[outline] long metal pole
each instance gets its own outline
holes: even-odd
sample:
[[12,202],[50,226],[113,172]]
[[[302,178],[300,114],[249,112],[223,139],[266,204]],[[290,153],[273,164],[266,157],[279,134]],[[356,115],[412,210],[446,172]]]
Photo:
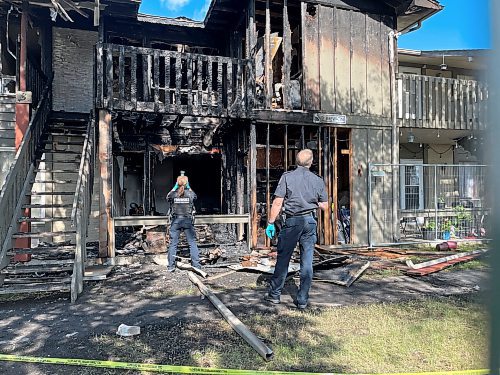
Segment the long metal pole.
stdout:
[[438,237],[438,214],[437,189],[438,186],[437,181],[437,166],[434,166],[434,193],[435,213],[435,238],[437,241]]
[[197,286],[202,294],[206,296],[231,326],[261,357],[267,361],[271,359],[273,355],[273,351],[267,346],[239,320],[217,297],[209,288],[205,286],[193,272],[189,271],[188,274],[189,279]]
[[[490,350],[490,374],[495,375],[500,375],[500,295],[499,291],[500,281],[500,251],[492,251],[490,257],[491,267],[490,294],[491,298],[490,315],[491,319]],[[493,51],[493,60],[490,67],[491,87],[493,87],[490,103],[498,103],[498,91],[500,88],[500,73],[497,68],[500,63],[500,24],[496,20],[500,15],[500,3],[497,1],[490,1],[491,15]],[[500,226],[500,200],[495,198],[494,193],[494,189],[498,187],[500,183],[500,169],[497,167],[490,169],[492,175],[489,187],[493,205],[493,223],[490,224],[493,231],[494,241],[493,248],[497,249],[500,244],[500,232],[498,229]],[[489,121],[488,126],[490,134],[489,140],[490,160],[490,164],[494,166],[500,164],[500,148],[496,145],[500,132],[500,128],[494,125],[493,121]],[[498,119],[500,115],[500,107],[497,105],[489,105],[490,110],[489,119]]]
[[369,248],[373,248],[372,237],[371,223],[372,219],[372,188],[371,181],[372,167],[372,163],[369,163],[368,166],[368,211],[367,223],[368,237],[368,242]]

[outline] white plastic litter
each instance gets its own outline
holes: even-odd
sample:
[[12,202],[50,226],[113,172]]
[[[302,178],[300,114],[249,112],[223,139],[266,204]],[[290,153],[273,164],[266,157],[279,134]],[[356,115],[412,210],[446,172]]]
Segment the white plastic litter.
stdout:
[[123,324],[121,324],[118,328],[116,334],[123,337],[128,337],[138,335],[140,334],[140,327],[138,326],[130,326]]

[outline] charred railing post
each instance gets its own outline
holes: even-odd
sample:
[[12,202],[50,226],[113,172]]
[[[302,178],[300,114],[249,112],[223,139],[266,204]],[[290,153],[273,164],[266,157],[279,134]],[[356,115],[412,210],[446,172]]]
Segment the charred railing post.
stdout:
[[257,162],[256,131],[256,124],[253,120],[250,125],[249,154],[248,162],[249,178],[249,191],[250,195],[249,206],[249,211],[251,220],[250,231],[251,235],[251,239],[250,243],[252,248],[255,248],[257,245],[258,230],[257,205],[257,182],[256,178]]
[[[191,115],[230,117],[249,117],[252,106],[255,81],[251,59],[236,59],[229,57],[211,56],[139,47],[109,44],[97,44],[97,78],[96,103],[99,108],[145,111],[149,112]],[[164,68],[164,77],[160,76]]]

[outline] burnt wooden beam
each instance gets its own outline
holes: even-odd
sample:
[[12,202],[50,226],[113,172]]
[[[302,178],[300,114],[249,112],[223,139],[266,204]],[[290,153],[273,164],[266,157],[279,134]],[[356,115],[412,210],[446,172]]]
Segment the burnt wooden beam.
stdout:
[[290,97],[290,81],[291,59],[291,53],[292,49],[291,42],[291,31],[288,13],[288,0],[284,0],[283,7],[283,50],[284,58],[283,62],[282,79],[283,87],[282,91],[283,103],[283,109],[291,109],[292,107]]
[[266,85],[265,96],[265,108],[271,108],[272,102],[272,96],[273,90],[272,86],[273,82],[272,75],[272,67],[271,44],[271,18],[270,13],[269,0],[266,0],[266,19],[264,43],[265,65],[265,81]]
[[257,245],[258,225],[257,208],[257,182],[256,178],[257,162],[256,133],[256,126],[255,121],[252,121],[250,125],[249,150],[248,164],[249,176],[249,194],[250,192],[249,209],[251,224],[250,223],[251,232],[251,238],[250,245],[251,243],[251,248],[255,248]]

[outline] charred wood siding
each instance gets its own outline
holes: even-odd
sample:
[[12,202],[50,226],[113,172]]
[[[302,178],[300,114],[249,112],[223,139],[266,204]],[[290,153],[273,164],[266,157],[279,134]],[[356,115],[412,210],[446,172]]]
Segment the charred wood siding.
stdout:
[[98,44],[97,49],[97,96],[98,106],[102,108],[187,115],[246,118],[251,108],[250,104],[253,97],[253,66],[249,61],[227,57],[213,56],[111,44]]
[[388,36],[391,29],[380,16],[320,5],[302,3],[303,66],[303,103],[306,110],[386,117],[391,117],[391,95],[389,65]]
[[94,52],[97,41],[97,32],[69,29],[53,28],[53,69],[54,73],[53,86],[53,110],[58,111],[88,113],[94,106],[94,87],[93,83],[94,71]]

